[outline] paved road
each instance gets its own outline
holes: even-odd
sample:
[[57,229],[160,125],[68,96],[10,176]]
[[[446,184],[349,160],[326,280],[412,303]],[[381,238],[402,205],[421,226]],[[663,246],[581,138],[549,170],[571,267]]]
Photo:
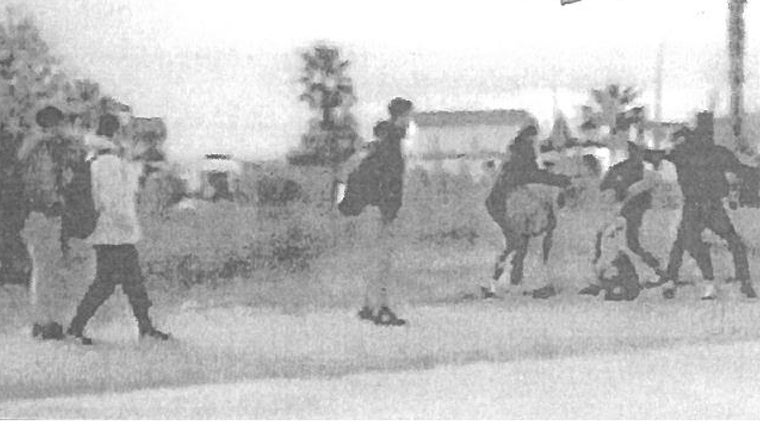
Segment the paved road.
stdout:
[[760,343],[739,343],[727,345],[702,345],[612,355],[438,367],[432,370],[361,374],[329,379],[268,380],[181,388],[144,390],[121,394],[108,394],[0,403],[0,414],[4,417],[207,418],[515,418],[519,419],[586,418],[685,418],[689,419],[760,418]]

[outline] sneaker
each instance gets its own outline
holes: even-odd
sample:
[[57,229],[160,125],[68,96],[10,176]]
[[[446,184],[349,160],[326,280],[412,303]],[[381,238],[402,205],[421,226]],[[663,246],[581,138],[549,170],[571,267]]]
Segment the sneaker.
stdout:
[[374,324],[382,326],[403,326],[407,324],[406,320],[398,318],[395,313],[387,307],[382,307],[379,311],[377,315],[374,319]]
[[362,320],[374,321],[375,317],[373,312],[368,306],[364,306],[358,313],[359,318]]
[[482,298],[485,299],[492,299],[496,298],[497,294],[490,289],[482,286],[480,287]]
[[671,280],[669,280],[662,285],[663,289],[663,298],[668,299],[672,299],[675,297],[676,287],[675,283]]
[[37,338],[41,336],[42,334],[42,327],[40,324],[36,323],[34,323],[32,329],[32,337]]
[[171,338],[170,334],[165,333],[154,328],[152,328],[145,331],[140,332],[140,339],[147,338],[152,338],[161,341],[167,341]]
[[701,300],[708,301],[717,299],[717,289],[715,285],[712,281],[707,281],[704,286],[705,286],[704,292],[702,298],[701,296]]
[[656,269],[655,272],[657,279],[647,281],[642,284],[642,289],[650,289],[662,286],[666,284],[669,280],[666,272],[658,269]]
[[579,291],[580,296],[581,295],[585,295],[598,296],[602,290],[600,286],[594,285],[590,285]]
[[556,295],[557,295],[556,289],[552,285],[548,285],[541,288],[537,289],[532,292],[532,297],[536,299],[547,299]]
[[69,329],[66,334],[71,339],[79,343],[79,344],[88,346],[93,345],[93,341],[91,338],[84,336],[81,332],[79,333],[75,332],[70,329]]
[[757,298],[757,295],[750,282],[743,282],[740,289],[742,293],[744,293],[747,298],[753,299]]

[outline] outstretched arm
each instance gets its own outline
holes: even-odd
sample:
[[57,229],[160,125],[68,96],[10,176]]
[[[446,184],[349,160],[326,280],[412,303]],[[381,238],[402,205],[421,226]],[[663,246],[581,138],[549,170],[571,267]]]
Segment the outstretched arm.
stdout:
[[733,173],[735,176],[740,177],[744,174],[745,165],[736,157],[736,155],[727,148],[723,147],[718,147],[720,151],[720,155],[721,165],[725,173]]
[[642,149],[643,156],[643,160],[655,166],[656,169],[659,169],[662,161],[666,160],[670,162],[674,162],[674,157],[672,151],[647,149]]
[[526,183],[536,183],[563,188],[571,186],[571,181],[570,177],[560,174],[556,174],[540,169],[530,169],[524,173],[523,179],[524,179]]

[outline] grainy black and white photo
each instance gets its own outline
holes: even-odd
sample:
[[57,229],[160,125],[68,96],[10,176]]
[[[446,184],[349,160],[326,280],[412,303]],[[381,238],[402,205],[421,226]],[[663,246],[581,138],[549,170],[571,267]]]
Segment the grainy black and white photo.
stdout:
[[535,0],[407,1],[289,0],[0,0],[0,419],[253,420],[727,420],[760,418],[760,307],[757,296],[760,273],[760,0]]

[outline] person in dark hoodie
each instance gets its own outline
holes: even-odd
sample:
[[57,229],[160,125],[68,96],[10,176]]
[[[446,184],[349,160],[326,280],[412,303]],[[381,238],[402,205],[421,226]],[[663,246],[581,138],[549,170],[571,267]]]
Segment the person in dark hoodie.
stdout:
[[402,143],[410,123],[413,106],[411,101],[401,98],[393,98],[388,107],[390,119],[378,123],[374,130],[377,140],[371,143],[367,148],[348,161],[345,169],[348,174],[345,195],[338,205],[339,211],[346,216],[355,216],[360,214],[367,205],[377,206],[380,212],[379,234],[373,247],[377,261],[376,269],[367,280],[364,306],[359,312],[360,318],[382,326],[402,326],[406,324],[406,320],[399,318],[390,308],[387,286],[391,280],[393,241],[392,225],[402,205],[403,197],[403,185],[405,165],[402,150]]
[[666,275],[662,280],[664,284],[663,296],[667,299],[674,297],[676,285],[684,251],[689,251],[697,263],[706,283],[702,299],[716,299],[715,277],[708,244],[701,239],[702,232],[708,228],[726,241],[733,258],[736,277],[741,284],[740,290],[748,298],[757,298],[751,282],[746,247],[733,225],[723,205],[723,198],[729,194],[729,183],[726,173],[741,174],[743,165],[729,149],[714,144],[713,115],[710,111],[697,114],[697,124],[694,131],[685,130],[675,137],[684,136],[686,140],[662,157],[676,166],[677,177],[683,196],[682,216],[676,239],[671,250]]
[[651,268],[659,273],[660,265],[658,259],[643,248],[639,237],[644,215],[652,206],[652,184],[638,191],[639,186],[646,183],[648,178],[645,168],[645,158],[643,149],[633,142],[628,142],[628,158],[623,161],[612,166],[601,183],[600,188],[602,192],[612,189],[615,201],[621,203],[620,214],[626,221],[626,237],[628,248],[637,255]]
[[[530,184],[542,184],[555,187],[567,188],[572,183],[569,177],[549,172],[538,168],[535,146],[538,133],[535,126],[529,125],[520,131],[514,141],[509,147],[510,157],[502,166],[485,204],[489,215],[499,226],[506,240],[506,249],[498,258],[490,288],[481,287],[483,298],[493,298],[495,294],[495,285],[504,271],[504,263],[509,255],[513,253],[510,281],[512,285],[519,285],[523,279],[523,264],[527,255],[529,238],[536,234],[520,228],[510,218],[507,206],[509,197],[518,190]],[[553,210],[545,214],[547,222],[538,227],[546,231],[552,230],[557,223]],[[553,287],[549,286],[539,292],[534,292],[534,297],[545,298],[555,294]],[[551,245],[551,236],[549,233],[544,240],[544,263],[548,258],[548,252]],[[543,218],[533,218],[538,221]]]

